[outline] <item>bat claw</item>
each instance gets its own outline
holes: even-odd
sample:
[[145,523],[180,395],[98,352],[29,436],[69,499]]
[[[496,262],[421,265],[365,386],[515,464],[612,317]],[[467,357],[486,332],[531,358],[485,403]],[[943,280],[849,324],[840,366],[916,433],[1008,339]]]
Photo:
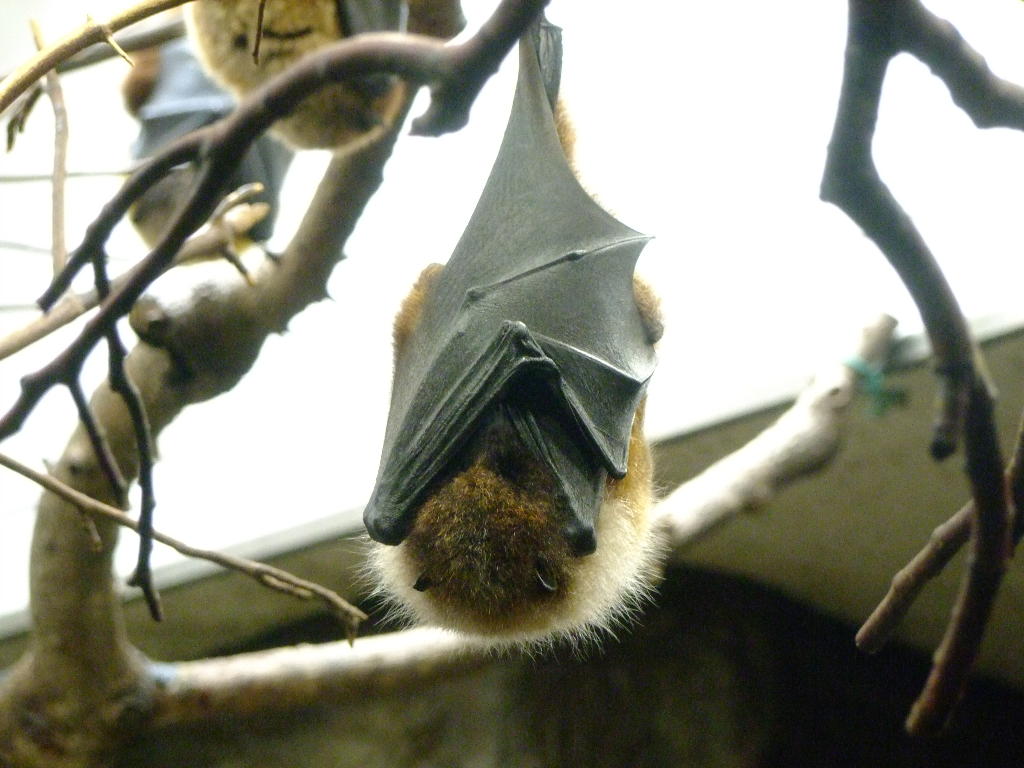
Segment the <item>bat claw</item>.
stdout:
[[547,593],[553,593],[557,592],[557,581],[551,571],[550,565],[545,559],[541,558],[537,561],[535,572],[539,586]]

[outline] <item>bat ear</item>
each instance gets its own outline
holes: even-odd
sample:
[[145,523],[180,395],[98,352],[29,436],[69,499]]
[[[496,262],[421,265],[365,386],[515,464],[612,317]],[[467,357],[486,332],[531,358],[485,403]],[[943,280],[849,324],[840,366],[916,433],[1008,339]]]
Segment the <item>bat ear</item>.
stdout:
[[634,275],[633,289],[635,302],[640,313],[649,342],[653,344],[657,342],[663,337],[664,327],[659,298],[649,284],[641,278]]

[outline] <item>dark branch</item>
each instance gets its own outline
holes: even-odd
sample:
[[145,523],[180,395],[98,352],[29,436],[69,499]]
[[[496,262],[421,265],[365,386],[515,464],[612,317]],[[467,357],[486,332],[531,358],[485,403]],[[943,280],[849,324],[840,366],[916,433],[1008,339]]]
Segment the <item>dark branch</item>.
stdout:
[[[965,86],[979,85],[1011,95],[1012,90],[998,85],[980,57],[945,23],[928,14],[916,0],[880,3],[869,0],[850,0],[848,33],[842,89],[822,186],[822,199],[836,204],[861,226],[895,268],[917,304],[931,342],[940,379],[940,405],[932,443],[932,455],[940,459],[952,453],[962,435],[965,443],[966,468],[972,491],[973,527],[971,555],[962,588],[926,686],[906,722],[911,733],[931,733],[944,725],[960,697],[977,654],[1009,553],[1008,538],[1010,515],[990,393],[981,371],[975,366],[975,351],[963,314],[932,253],[911,220],[880,179],[871,154],[882,86],[889,60],[902,51],[921,54],[937,74],[945,79],[958,103],[977,104],[963,95]],[[911,576],[894,581],[895,598],[868,622],[889,632],[930,573],[942,568],[943,559],[963,536],[963,520],[957,516],[910,568]],[[879,641],[871,627],[860,636],[870,646]]]
[[944,389],[931,450],[938,459],[954,452],[963,427],[969,385],[973,374],[973,352],[967,325],[957,302],[932,253],[912,221],[882,181],[875,166],[871,146],[877,119],[882,85],[889,60],[899,51],[891,45],[888,24],[892,23],[891,5],[852,0],[842,88],[821,189],[821,198],[838,206],[876,243],[907,286],[924,320]]
[[135,436],[139,465],[138,479],[141,492],[141,499],[138,530],[139,538],[139,549],[136,568],[129,580],[130,585],[139,587],[142,591],[153,619],[158,621],[162,620],[162,610],[158,594],[153,583],[150,561],[153,543],[153,516],[156,504],[153,477],[153,443],[150,425],[140,394],[128,375],[124,365],[127,353],[114,324],[107,335],[109,360],[109,378],[111,389],[119,394],[127,407]]
[[90,408],[80,382],[77,378],[73,378],[66,383],[78,413],[79,418],[89,437],[90,442],[97,455],[97,460],[102,470],[110,483],[113,496],[120,506],[126,506],[127,500],[128,486],[107,441]]
[[903,48],[927,65],[947,86],[955,104],[963,110],[979,128],[1004,127],[1024,130],[1024,88],[995,76],[990,70],[984,58],[965,41],[953,25],[933,14],[917,1],[902,3],[901,13],[902,18],[897,30],[902,32],[901,41]]

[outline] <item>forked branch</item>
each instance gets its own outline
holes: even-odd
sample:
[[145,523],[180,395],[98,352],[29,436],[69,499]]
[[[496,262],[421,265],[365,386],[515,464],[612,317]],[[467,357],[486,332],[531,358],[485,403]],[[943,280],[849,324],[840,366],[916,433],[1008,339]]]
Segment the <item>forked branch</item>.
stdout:
[[976,115],[981,98],[965,97],[965,82],[1005,108],[1001,115],[1021,110],[1020,90],[1010,87],[993,77],[982,60],[949,26],[926,11],[917,0],[880,3],[869,0],[849,0],[849,22],[843,81],[821,192],[823,198],[844,210],[880,248],[906,285],[921,314],[935,355],[940,384],[940,406],[931,449],[937,459],[950,455],[963,438],[974,511],[972,554],[962,589],[928,681],[906,724],[912,733],[930,733],[942,727],[955,707],[976,657],[1007,559],[1011,512],[1003,482],[1003,472],[989,388],[977,360],[965,318],[937,262],[918,230],[878,175],[871,153],[882,87],[889,61],[903,51],[921,56],[949,86],[957,102]]

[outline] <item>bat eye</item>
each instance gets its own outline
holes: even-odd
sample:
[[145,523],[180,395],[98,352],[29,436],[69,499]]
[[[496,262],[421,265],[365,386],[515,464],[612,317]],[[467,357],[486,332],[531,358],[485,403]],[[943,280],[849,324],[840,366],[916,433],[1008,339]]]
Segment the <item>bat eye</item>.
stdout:
[[417,579],[413,585],[413,589],[419,592],[425,592],[433,586],[433,581],[425,574],[421,574]]
[[248,49],[248,36],[244,33],[237,33],[232,40],[232,44],[235,49],[242,50]]

